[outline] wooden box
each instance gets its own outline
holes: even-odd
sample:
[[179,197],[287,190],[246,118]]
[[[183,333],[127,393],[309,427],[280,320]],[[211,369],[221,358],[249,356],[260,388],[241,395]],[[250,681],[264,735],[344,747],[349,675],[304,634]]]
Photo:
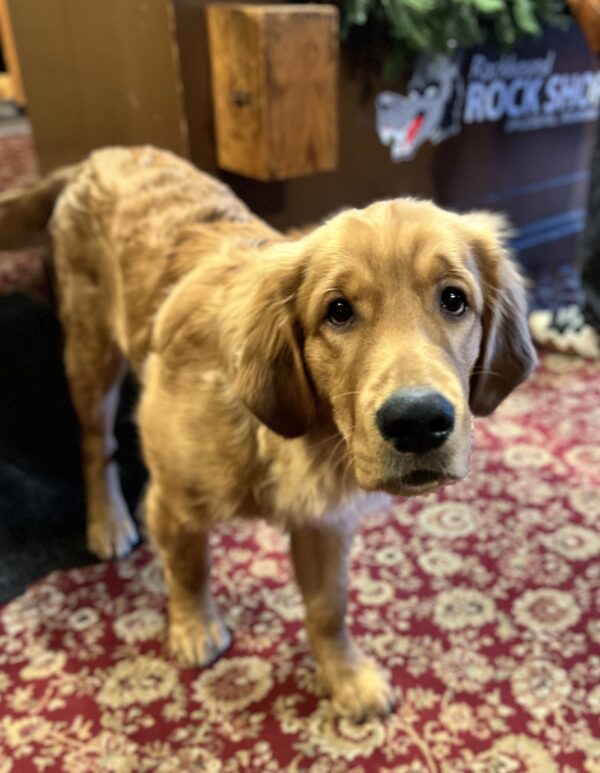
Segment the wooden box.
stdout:
[[263,181],[278,180],[334,170],[337,164],[338,140],[337,99],[338,45],[339,26],[337,8],[325,5],[262,5],[216,4],[207,6],[214,114],[216,132],[218,165],[223,169]]

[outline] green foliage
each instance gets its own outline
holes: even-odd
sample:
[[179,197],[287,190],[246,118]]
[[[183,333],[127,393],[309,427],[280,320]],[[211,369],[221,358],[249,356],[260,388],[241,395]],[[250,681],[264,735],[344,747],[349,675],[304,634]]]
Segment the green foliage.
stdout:
[[339,0],[343,36],[354,49],[362,47],[369,50],[363,61],[381,61],[385,79],[398,76],[415,55],[422,52],[449,53],[458,48],[467,48],[493,42],[506,51],[523,37],[540,35],[543,25],[564,26],[568,20],[562,0]]

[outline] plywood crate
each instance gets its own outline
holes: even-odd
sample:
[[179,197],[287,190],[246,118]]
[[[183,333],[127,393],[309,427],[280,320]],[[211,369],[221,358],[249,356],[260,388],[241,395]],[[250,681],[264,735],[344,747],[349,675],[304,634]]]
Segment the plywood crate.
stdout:
[[223,169],[264,181],[284,179],[334,170],[337,164],[338,142],[337,95],[339,13],[333,5],[254,5],[220,4],[207,6],[214,113],[216,132],[218,165]]

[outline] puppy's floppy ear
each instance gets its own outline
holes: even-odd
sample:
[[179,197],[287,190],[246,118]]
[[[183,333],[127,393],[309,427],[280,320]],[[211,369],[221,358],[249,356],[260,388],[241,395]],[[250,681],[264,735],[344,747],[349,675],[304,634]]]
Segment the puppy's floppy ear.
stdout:
[[527,301],[524,280],[511,260],[505,244],[509,230],[508,222],[501,216],[483,212],[464,215],[471,237],[472,244],[481,277],[484,302],[482,342],[479,357],[472,373],[470,385],[470,406],[474,415],[483,416],[491,414],[508,394],[527,378],[536,367],[537,357],[531,339],[527,322]]
[[245,313],[241,354],[235,380],[236,389],[247,408],[273,431],[287,438],[299,437],[307,432],[313,422],[315,411],[315,397],[303,356],[303,332],[296,309],[296,297],[303,273],[303,263],[299,252],[297,256],[290,254],[280,261],[278,253],[262,262],[261,273],[256,277],[256,285],[249,289],[250,294]]

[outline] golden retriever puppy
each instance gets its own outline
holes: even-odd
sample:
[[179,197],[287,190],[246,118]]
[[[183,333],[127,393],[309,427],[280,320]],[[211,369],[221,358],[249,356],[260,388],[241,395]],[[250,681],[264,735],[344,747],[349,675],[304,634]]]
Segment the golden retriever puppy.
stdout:
[[261,517],[289,531],[293,565],[306,608],[306,626],[323,683],[338,710],[355,718],[386,714],[393,706],[393,693],[375,664],[364,658],[345,627],[348,552],[355,523],[374,491],[411,497],[463,478],[468,473],[473,415],[488,415],[531,372],[536,360],[527,329],[524,286],[505,249],[503,219],[486,213],[453,214],[424,201],[396,199],[341,213],[303,237],[285,238],[256,217],[223,185],[166,152],[143,148],[101,150],[77,167],[59,172],[25,195],[4,198],[0,204],[0,245],[13,246],[39,237],[48,223],[52,238],[58,307],[65,334],[65,361],[73,400],[81,423],[90,549],[103,558],[125,554],[136,535],[120,489],[114,455],[113,424],[118,388],[126,359],[142,383],[139,425],[150,481],[146,504],[147,527],[163,564],[169,595],[169,643],[172,652],[187,664],[206,665],[226,649],[230,639],[210,592],[208,535],[212,525],[237,517]]

